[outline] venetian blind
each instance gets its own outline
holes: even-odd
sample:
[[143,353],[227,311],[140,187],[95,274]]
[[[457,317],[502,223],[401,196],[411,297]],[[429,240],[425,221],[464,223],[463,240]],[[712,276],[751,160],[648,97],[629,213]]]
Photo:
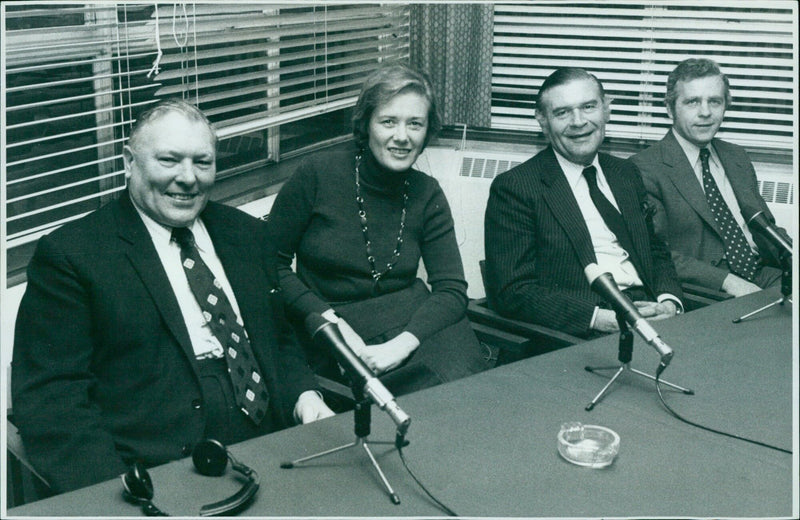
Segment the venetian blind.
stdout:
[[6,67],[3,73],[7,93],[6,158],[6,243],[9,253],[9,270],[19,263],[12,259],[16,253],[56,227],[93,211],[126,187],[121,151],[136,113],[165,97],[182,97],[204,109],[216,127],[223,146],[226,139],[354,105],[362,80],[383,61],[408,61],[409,7],[395,4],[363,3],[321,5],[297,3],[137,3],[37,4],[4,2],[5,22]]
[[793,45],[796,3],[783,1],[750,3],[673,1],[669,2],[582,4],[577,3],[496,5],[492,85],[492,128],[539,130],[534,114],[534,97],[545,78],[559,67],[583,67],[598,76],[613,101],[611,119],[607,127],[608,137],[642,140],[660,139],[671,125],[663,104],[667,75],[681,61],[690,57],[707,57],[716,61],[730,80],[733,104],[728,110],[719,136],[747,147],[791,150],[793,139],[793,86],[796,58]]

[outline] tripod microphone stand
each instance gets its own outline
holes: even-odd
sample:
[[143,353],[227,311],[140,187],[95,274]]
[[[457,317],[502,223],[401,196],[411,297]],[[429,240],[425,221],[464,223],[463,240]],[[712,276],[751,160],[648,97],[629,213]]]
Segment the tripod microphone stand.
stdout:
[[732,320],[733,323],[739,323],[768,309],[776,305],[782,305],[787,301],[792,304],[791,294],[792,292],[792,278],[791,255],[782,252],[780,259],[782,271],[781,278],[781,298],[762,307],[735,319]]
[[[352,388],[356,402],[354,412],[354,429],[356,438],[353,442],[308,456],[288,462],[281,463],[280,468],[291,469],[309,461],[351,448],[361,446],[368,456],[392,502],[396,505],[400,504],[400,499],[389,483],[375,457],[370,449],[370,445],[397,445],[394,441],[368,441],[371,428],[371,399],[367,398],[359,387],[353,383]],[[403,442],[402,446],[408,445],[408,441],[403,439],[396,442]]]
[[[603,370],[616,370],[608,382],[594,398],[585,408],[586,411],[591,411],[607,392],[611,386],[619,377],[624,371],[629,371],[635,374],[655,381],[656,377],[630,367],[633,349],[633,333],[630,331],[626,322],[618,312],[617,319],[620,330],[618,358],[620,365],[597,367],[586,366],[585,370],[592,373]],[[694,395],[693,390],[687,389],[666,381],[659,379],[661,383],[676,389],[688,395]]]

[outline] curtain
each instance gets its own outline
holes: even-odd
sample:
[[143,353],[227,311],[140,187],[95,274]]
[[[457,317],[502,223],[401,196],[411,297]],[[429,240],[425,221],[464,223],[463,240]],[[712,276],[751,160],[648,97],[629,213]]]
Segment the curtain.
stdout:
[[433,84],[443,123],[447,125],[464,124],[475,127],[489,127],[491,120],[491,70],[493,30],[493,6],[489,3],[475,4],[416,4],[412,5],[410,30],[411,36],[410,58],[412,66],[428,74]]

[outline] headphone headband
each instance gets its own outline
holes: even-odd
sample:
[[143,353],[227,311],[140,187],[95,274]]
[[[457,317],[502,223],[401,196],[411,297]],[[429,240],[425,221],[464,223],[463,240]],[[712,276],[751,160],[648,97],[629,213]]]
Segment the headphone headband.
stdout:
[[[235,494],[220,501],[201,506],[200,516],[214,516],[241,511],[247,506],[259,488],[259,476],[254,470],[236,460],[220,442],[212,439],[206,439],[196,445],[192,452],[192,457],[195,467],[199,473],[209,476],[221,476],[225,471],[229,458],[232,464],[232,469],[246,477],[247,481]],[[146,516],[167,516],[152,503],[154,492],[152,481],[145,467],[140,463],[136,461],[125,474],[121,475],[125,498],[132,502],[141,504],[142,510]]]

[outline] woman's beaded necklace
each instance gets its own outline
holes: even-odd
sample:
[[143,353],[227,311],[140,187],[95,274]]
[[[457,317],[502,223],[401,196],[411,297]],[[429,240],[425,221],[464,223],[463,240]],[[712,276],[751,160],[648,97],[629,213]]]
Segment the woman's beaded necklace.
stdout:
[[377,271],[371,243],[368,233],[367,216],[364,207],[364,200],[361,194],[359,167],[361,162],[361,154],[357,154],[355,162],[355,183],[356,199],[359,209],[358,213],[366,248],[367,259],[370,265],[371,273],[374,282],[373,293],[377,292],[378,283],[383,276],[390,272],[399,259],[400,255],[400,251],[403,241],[403,236],[407,211],[409,180],[405,179],[404,183],[403,202],[401,213],[400,224],[397,238],[397,242],[391,258],[382,272]]

